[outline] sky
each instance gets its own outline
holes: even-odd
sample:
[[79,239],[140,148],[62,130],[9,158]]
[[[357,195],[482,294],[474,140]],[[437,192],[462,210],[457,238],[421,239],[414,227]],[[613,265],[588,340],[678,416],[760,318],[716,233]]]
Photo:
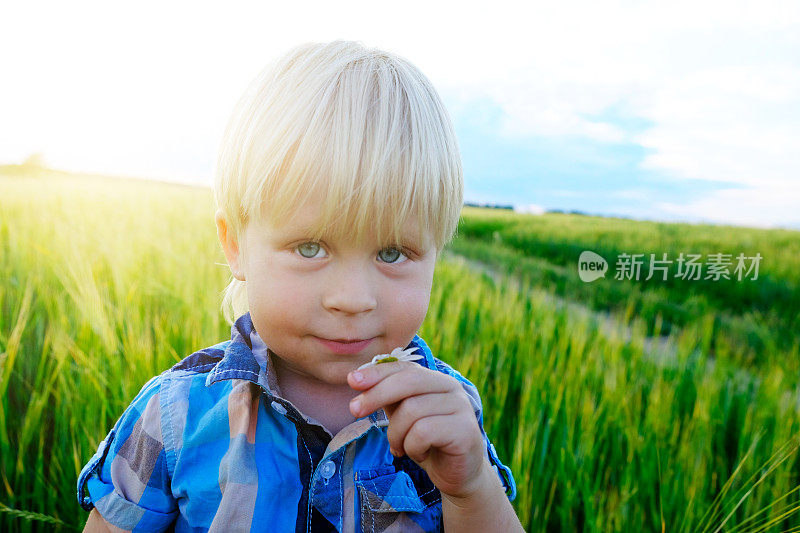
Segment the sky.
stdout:
[[126,3],[101,1],[43,2],[6,2],[0,9],[0,164],[21,162],[33,153],[41,153],[48,166],[67,170],[210,184],[222,131],[237,99],[263,66],[301,42],[349,39],[395,52],[417,65],[433,81],[454,121],[463,160],[466,201],[510,205],[532,212],[559,210],[645,219],[800,229],[800,7],[800,1],[677,1],[665,2],[599,1],[521,2],[312,2],[283,3],[228,1],[224,3],[153,1]]

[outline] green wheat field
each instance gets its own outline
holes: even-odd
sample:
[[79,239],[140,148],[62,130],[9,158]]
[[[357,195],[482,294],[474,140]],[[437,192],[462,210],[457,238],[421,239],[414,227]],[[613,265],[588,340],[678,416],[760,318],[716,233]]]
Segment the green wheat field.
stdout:
[[[513,504],[526,531],[623,531],[718,532],[800,531],[800,332],[800,232],[701,225],[669,224],[567,214],[523,215],[502,210],[464,208],[458,236],[439,259],[429,313],[420,333],[437,356],[453,365],[478,386],[483,400],[486,431],[517,480],[518,494]],[[218,308],[229,274],[215,234],[211,191],[205,188],[71,174],[22,166],[5,166],[0,171],[0,531],[80,530],[89,514],[79,508],[75,495],[77,474],[144,383],[195,350],[229,338],[230,330]],[[675,258],[681,253],[762,255],[757,279],[684,280],[679,278],[613,279],[614,258],[625,253],[645,253],[644,273],[651,253]],[[578,277],[578,255],[589,249],[609,260],[607,277],[587,284]]]

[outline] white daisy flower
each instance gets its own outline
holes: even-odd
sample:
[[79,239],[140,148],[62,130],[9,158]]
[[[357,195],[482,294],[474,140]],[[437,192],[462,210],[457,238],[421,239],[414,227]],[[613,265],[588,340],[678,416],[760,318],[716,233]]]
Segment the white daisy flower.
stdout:
[[390,354],[381,354],[375,355],[371,361],[360,366],[358,370],[381,363],[384,363],[396,361],[414,361],[423,358],[423,355],[414,353],[417,349],[417,347],[412,347],[405,350],[399,347],[393,349]]

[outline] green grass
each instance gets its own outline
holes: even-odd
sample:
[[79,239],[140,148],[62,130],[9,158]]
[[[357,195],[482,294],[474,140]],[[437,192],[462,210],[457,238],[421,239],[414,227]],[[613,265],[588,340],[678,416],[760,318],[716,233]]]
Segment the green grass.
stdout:
[[[698,322],[713,321],[711,356],[734,359],[742,364],[781,364],[787,373],[799,371],[797,358],[787,359],[784,355],[797,349],[800,340],[796,333],[800,328],[800,232],[794,231],[660,223],[557,214],[534,216],[467,208],[459,228],[460,238],[452,244],[451,250],[506,273],[521,277],[555,294],[598,310],[643,319],[649,335],[666,334]],[[762,258],[757,279],[683,280],[674,277],[677,267],[673,264],[667,281],[658,277],[645,281],[650,254],[675,260],[681,252],[703,254],[722,253],[751,256],[760,253]],[[608,260],[610,271],[606,279],[590,283],[583,283],[577,275],[578,258],[582,250],[593,250]],[[641,280],[613,280],[614,261],[622,253],[644,253],[645,260]]]
[[[565,215],[533,217],[465,209],[459,236],[438,263],[429,312],[421,333],[436,355],[457,367],[481,389],[487,430],[502,460],[512,468],[519,488],[514,507],[528,531],[787,531],[799,528],[800,479],[797,305],[800,233],[660,224]],[[230,337],[218,304],[229,275],[216,238],[209,189],[11,169],[0,172],[0,485],[0,531],[81,528],[86,517],[74,498],[77,473],[146,380],[193,351]],[[616,252],[707,251],[762,252],[762,277],[746,287],[739,285],[622,282],[608,279],[585,284],[577,279],[576,254],[585,247],[609,258]]]

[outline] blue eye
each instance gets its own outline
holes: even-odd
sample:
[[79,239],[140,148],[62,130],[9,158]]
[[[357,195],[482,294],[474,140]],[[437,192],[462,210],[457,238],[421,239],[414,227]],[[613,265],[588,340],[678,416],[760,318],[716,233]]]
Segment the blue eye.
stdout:
[[297,252],[302,256],[306,258],[312,258],[316,257],[321,250],[319,243],[313,242],[309,242],[298,245],[296,248]]
[[[396,248],[391,247],[380,250],[378,254],[379,259],[383,262],[392,264],[401,263],[408,259],[406,255]],[[401,257],[402,259],[398,261]]]

